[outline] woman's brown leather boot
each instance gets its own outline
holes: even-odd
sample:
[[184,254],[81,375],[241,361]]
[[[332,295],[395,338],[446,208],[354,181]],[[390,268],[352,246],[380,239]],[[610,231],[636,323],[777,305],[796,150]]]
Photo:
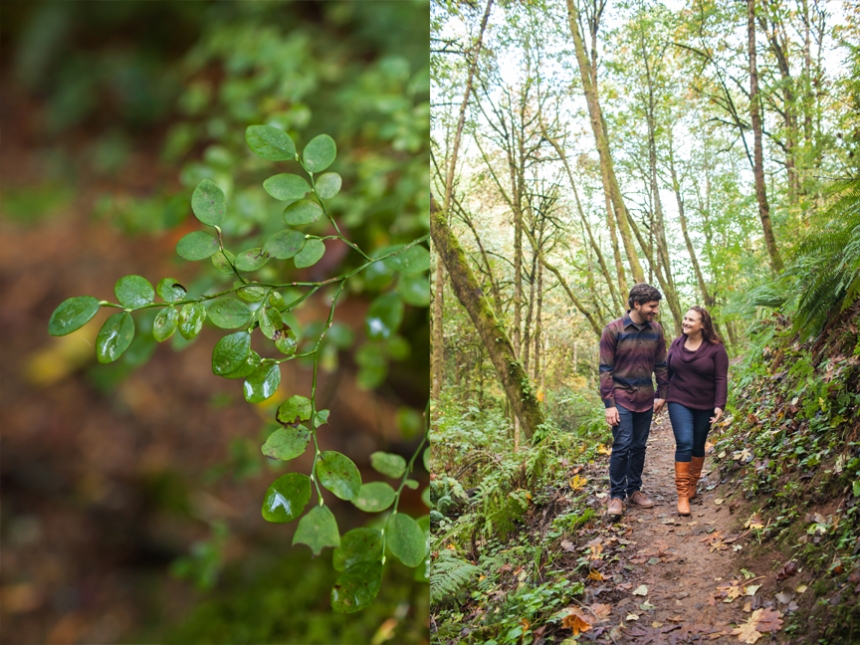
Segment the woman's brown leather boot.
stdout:
[[679,515],[685,516],[689,516],[691,513],[689,502],[689,496],[690,466],[690,462],[675,462],[675,479],[678,496],[677,508]]
[[690,466],[689,498],[691,500],[697,497],[697,483],[701,476],[702,471],[705,458],[703,457],[697,457],[693,456]]

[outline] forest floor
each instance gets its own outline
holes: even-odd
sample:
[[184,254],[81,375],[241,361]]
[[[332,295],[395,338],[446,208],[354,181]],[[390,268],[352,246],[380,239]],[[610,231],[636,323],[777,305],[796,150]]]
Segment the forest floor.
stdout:
[[[688,517],[679,516],[676,509],[677,496],[674,479],[674,439],[667,415],[663,413],[655,419],[650,435],[642,486],[656,504],[651,510],[627,506],[621,522],[597,528],[598,537],[587,543],[612,552],[617,544],[623,547],[613,573],[605,569],[600,575],[614,584],[589,589],[586,597],[599,605],[612,598],[618,599],[608,604],[609,612],[596,610],[605,617],[594,629],[583,633],[582,638],[603,642],[647,644],[652,643],[738,643],[736,628],[750,622],[751,612],[763,608],[752,626],[759,625],[758,617],[769,613],[775,619],[774,601],[764,600],[758,592],[768,572],[774,577],[772,556],[749,562],[745,557],[745,508],[725,501],[731,483],[722,478],[719,470],[712,470],[713,462],[707,460],[699,486],[699,496],[692,504],[692,514]],[[607,458],[594,464],[595,470],[609,470]]]

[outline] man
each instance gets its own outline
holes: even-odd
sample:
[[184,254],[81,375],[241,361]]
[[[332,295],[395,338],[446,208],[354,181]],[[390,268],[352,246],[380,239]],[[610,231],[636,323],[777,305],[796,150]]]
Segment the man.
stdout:
[[[611,520],[619,520],[623,514],[625,496],[630,504],[644,508],[651,508],[654,504],[641,490],[646,447],[652,416],[663,408],[668,389],[667,351],[663,330],[660,324],[655,320],[662,295],[656,288],[646,284],[637,284],[630,290],[628,302],[629,309],[626,315],[609,323],[604,329],[600,341],[600,392],[605,405],[606,421],[612,426],[614,439],[610,461],[610,499],[607,513]],[[658,387],[656,398],[652,378],[652,371],[656,377]]]

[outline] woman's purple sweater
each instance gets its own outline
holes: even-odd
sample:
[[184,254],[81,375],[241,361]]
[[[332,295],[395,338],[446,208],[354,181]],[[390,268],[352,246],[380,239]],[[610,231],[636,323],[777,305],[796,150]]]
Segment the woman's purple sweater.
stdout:
[[668,352],[669,385],[667,402],[675,402],[692,409],[701,410],[724,409],[727,398],[727,380],[728,358],[723,343],[713,344],[703,339],[702,343],[696,351],[689,351],[684,346],[687,337],[683,334],[672,342]]

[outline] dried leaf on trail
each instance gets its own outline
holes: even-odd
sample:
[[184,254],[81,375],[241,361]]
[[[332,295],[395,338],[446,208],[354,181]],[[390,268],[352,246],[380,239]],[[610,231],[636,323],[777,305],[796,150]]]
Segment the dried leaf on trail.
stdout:
[[784,591],[776,594],[775,597],[780,604],[786,604],[790,603],[793,599],[796,593],[789,591]]
[[642,596],[646,596],[648,592],[648,589],[646,585],[643,584],[638,587],[632,592],[633,595]]
[[717,587],[717,593],[713,596],[716,598],[723,598],[723,602],[729,603],[742,596],[744,594],[740,581],[735,580],[730,585],[721,585]]
[[592,605],[588,608],[591,613],[597,618],[597,622],[601,622],[605,620],[610,616],[612,607],[608,604],[603,604],[597,603]]
[[761,529],[765,527],[760,516],[758,513],[753,513],[743,526],[752,530]]
[[639,616],[635,614],[631,613],[629,613],[626,617],[627,622],[628,621],[637,621],[639,620]]
[[601,444],[601,445],[598,446],[597,450],[598,454],[605,455],[611,455],[612,451],[611,447],[608,447]]
[[756,643],[762,634],[755,629],[755,625],[751,618],[748,622],[733,630],[731,633],[737,635],[740,641],[745,643],[752,644]]
[[749,585],[744,588],[744,594],[747,596],[754,596],[755,594],[762,585],[761,584],[757,585]]
[[580,633],[587,631],[592,627],[589,621],[580,609],[576,607],[567,607],[568,615],[563,618],[562,623],[562,627],[573,630],[573,635],[576,636]]
[[751,619],[757,620],[757,630],[763,633],[767,633],[781,630],[782,624],[782,613],[776,610],[769,608],[762,608],[752,614]]
[[584,488],[588,481],[588,479],[584,477],[578,475],[574,475],[569,481],[570,488],[574,491],[580,490]]
[[592,569],[588,575],[588,579],[598,582],[602,582],[604,579],[603,575],[599,571]]
[[576,552],[576,547],[568,539],[563,539],[560,545],[563,550],[569,552]]

